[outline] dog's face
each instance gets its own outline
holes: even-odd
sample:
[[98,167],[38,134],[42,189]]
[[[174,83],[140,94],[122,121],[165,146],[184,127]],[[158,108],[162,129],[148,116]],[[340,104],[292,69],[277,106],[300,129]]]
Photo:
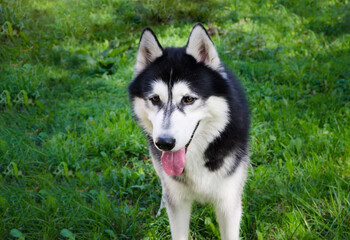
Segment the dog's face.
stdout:
[[[141,125],[152,139],[156,147],[163,152],[162,163],[165,170],[168,174],[181,174],[184,166],[186,152],[193,137],[200,137],[201,125],[214,129],[212,135],[218,134],[227,123],[228,106],[225,99],[219,96],[224,87],[217,83],[217,78],[223,78],[221,73],[222,67],[216,50],[205,29],[200,25],[196,25],[191,32],[187,45],[183,48],[171,48],[163,49],[150,29],[144,30],[139,45],[135,70],[135,77],[129,89],[133,104],[135,114]],[[169,166],[176,164],[180,166]]]
[[[151,135],[158,149],[162,151],[172,151],[174,152],[183,148],[190,142],[190,139],[200,121],[209,115],[204,104],[205,100],[192,91],[185,81],[177,81],[170,89],[164,81],[159,80],[152,83],[151,91],[146,96],[146,101],[142,100],[141,105],[135,106],[135,112],[146,111],[147,113],[147,118],[143,121],[148,121],[148,125],[151,129]],[[140,107],[141,106],[141,109],[136,109]]]

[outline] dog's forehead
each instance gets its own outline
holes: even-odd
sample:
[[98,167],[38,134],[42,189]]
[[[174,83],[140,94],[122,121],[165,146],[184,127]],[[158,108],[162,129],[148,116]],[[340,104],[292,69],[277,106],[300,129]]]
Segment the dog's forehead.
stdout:
[[182,96],[189,95],[193,96],[195,93],[191,90],[190,85],[190,83],[183,80],[180,80],[175,82],[170,86],[169,87],[169,83],[161,80],[157,80],[153,82],[152,86],[152,90],[150,94],[164,95],[168,95],[170,90],[172,96]]
[[172,92],[174,96],[179,96],[192,95],[193,97],[194,92],[192,91],[188,82],[183,81],[179,81],[175,83],[172,89]]
[[185,78],[195,67],[197,63],[194,58],[190,56],[185,52],[184,48],[169,47],[164,49],[164,54],[151,64],[153,73],[157,74],[159,78],[160,78],[164,81],[168,81]]

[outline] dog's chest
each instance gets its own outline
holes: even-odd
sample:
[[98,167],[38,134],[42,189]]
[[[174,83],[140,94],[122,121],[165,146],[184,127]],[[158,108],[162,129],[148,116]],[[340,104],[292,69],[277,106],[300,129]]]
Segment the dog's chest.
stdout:
[[186,194],[190,198],[197,201],[201,202],[205,202],[212,201],[217,198],[218,195],[221,195],[227,180],[224,176],[222,168],[214,172],[209,170],[205,165],[205,159],[197,155],[197,158],[187,159],[185,167],[185,172],[181,176],[172,178],[176,180],[171,184],[181,195]]

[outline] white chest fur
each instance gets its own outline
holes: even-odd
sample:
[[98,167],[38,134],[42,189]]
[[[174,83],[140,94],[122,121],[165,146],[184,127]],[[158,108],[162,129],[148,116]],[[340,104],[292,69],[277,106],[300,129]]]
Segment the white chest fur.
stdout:
[[[192,201],[194,200],[202,203],[207,202],[215,203],[227,198],[230,195],[234,193],[241,192],[246,178],[246,173],[248,158],[243,160],[232,175],[226,175],[232,168],[236,161],[234,152],[225,158],[223,167],[216,171],[210,171],[205,165],[205,161],[203,153],[200,149],[196,149],[200,151],[189,151],[187,154],[184,176],[175,179],[161,170],[161,166],[155,168],[160,170],[158,173],[162,181],[163,191],[167,191],[167,197],[169,197],[171,201],[179,202],[185,200]],[[160,164],[158,161],[156,165]]]

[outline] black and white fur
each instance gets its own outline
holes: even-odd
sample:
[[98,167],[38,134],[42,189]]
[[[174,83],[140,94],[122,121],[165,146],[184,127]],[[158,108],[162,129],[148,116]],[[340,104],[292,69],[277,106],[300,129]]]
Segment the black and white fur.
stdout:
[[[143,32],[139,44],[134,78],[129,87],[130,98],[133,105],[134,115],[147,134],[150,152],[155,169],[161,181],[164,200],[170,222],[172,239],[188,239],[190,217],[192,201],[209,202],[214,205],[220,229],[222,239],[239,239],[239,231],[242,212],[241,198],[249,161],[248,152],[249,113],[248,106],[243,90],[233,74],[225,68],[220,59],[213,43],[205,29],[201,24],[196,24],[193,28],[185,47],[177,48],[172,47],[163,49],[152,30],[147,27]],[[163,151],[170,151],[175,152],[186,146],[186,159],[183,172],[178,175],[169,175],[165,172],[160,159]]]

